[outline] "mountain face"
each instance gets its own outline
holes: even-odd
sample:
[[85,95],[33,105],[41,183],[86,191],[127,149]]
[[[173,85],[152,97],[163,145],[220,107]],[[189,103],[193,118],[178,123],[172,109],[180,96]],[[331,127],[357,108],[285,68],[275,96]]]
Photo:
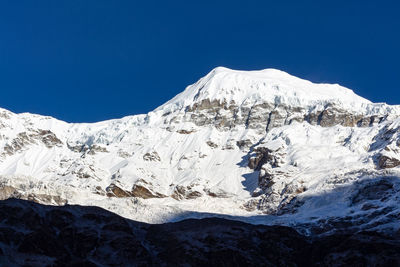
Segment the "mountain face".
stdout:
[[400,212],[400,107],[371,102],[336,84],[315,84],[274,69],[258,71],[237,71],[217,67],[206,76],[160,107],[147,114],[90,124],[71,124],[48,117],[30,114],[15,114],[6,110],[0,110],[0,199],[15,198],[31,200],[39,203],[56,205],[75,204],[101,207],[127,218],[149,223],[173,222],[187,218],[224,217],[255,224],[290,225],[305,234],[321,235],[342,230],[398,231]]

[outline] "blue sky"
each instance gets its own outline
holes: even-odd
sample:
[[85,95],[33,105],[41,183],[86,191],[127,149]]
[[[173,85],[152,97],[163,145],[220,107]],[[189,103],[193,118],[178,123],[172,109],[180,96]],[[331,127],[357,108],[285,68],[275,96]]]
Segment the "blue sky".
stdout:
[[102,1],[48,0],[24,1],[0,1],[0,106],[15,112],[29,112],[52,116],[71,122],[90,122],[148,112],[165,102],[217,66],[246,70],[270,68],[276,68],[315,82],[338,83],[352,89],[358,94],[373,101],[400,105],[400,33],[400,4],[396,1],[234,1]]

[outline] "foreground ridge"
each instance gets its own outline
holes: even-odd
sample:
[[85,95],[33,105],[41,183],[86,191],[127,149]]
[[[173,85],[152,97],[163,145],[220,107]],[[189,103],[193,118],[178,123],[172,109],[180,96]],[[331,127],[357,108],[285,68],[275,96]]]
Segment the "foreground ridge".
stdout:
[[145,224],[125,219],[117,215],[96,207],[72,206],[46,206],[21,200],[11,199],[0,202],[0,226],[2,230],[0,236],[0,264],[7,266],[111,266],[180,266],[184,265],[197,266],[279,266],[284,266],[359,265],[372,266],[376,265],[393,266],[400,264],[400,236],[387,236],[373,231],[357,233],[347,232],[311,239],[299,234],[291,227],[254,225],[223,219],[213,218],[198,220],[186,220],[181,222],[156,225]]

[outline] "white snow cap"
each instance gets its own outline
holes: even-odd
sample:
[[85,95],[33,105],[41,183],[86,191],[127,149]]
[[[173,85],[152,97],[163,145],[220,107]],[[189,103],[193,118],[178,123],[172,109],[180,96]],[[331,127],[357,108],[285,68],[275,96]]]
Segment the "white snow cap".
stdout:
[[333,103],[348,108],[361,107],[372,103],[370,101],[357,95],[351,90],[337,84],[318,84],[298,78],[280,70],[272,69],[267,69],[256,71],[243,71],[233,70],[223,67],[217,67],[204,77],[194,84],[189,86],[181,93],[157,109],[158,110],[171,111],[193,105],[205,99],[225,101],[230,104],[232,100],[237,105],[267,102],[277,104],[284,104],[292,106],[314,106],[319,104],[324,105],[328,103]]

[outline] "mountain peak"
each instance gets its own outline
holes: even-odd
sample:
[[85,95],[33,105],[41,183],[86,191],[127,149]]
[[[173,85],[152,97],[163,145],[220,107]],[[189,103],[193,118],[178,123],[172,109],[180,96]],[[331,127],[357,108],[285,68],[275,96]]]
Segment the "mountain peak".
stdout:
[[291,75],[283,71],[275,69],[268,69],[252,71],[246,71],[234,70],[223,67],[216,67],[209,73],[194,84],[190,85],[182,92],[156,110],[175,110],[187,107],[206,99],[211,101],[216,100],[221,102],[232,103],[239,105],[246,103],[251,104],[267,102],[275,104],[285,104],[289,106],[299,106],[306,107],[318,105],[325,105],[333,102],[338,105],[349,109],[358,108],[372,102],[357,95],[351,90],[337,84],[321,84],[311,82]]

